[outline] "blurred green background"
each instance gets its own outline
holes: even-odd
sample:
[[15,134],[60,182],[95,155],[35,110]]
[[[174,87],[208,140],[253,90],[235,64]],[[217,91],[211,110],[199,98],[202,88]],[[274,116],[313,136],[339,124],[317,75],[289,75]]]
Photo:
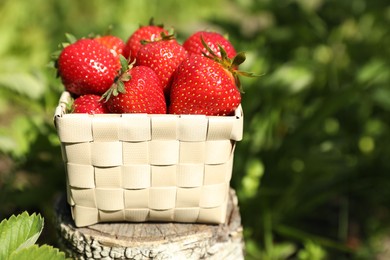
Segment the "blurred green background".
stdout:
[[147,24],[151,16],[168,27],[174,27],[181,41],[197,29],[214,29],[227,34],[238,51],[247,51],[247,60],[242,69],[265,75],[259,78],[242,79],[245,92],[242,103],[245,115],[244,140],[237,145],[232,185],[238,193],[246,244],[247,259],[388,259],[384,251],[390,252],[390,36],[390,7],[387,0],[213,0],[182,1],[174,0],[114,0],[71,0],[67,1],[45,0],[1,0],[0,5],[0,220],[24,211],[41,213],[45,218],[46,225],[40,242],[56,246],[56,236],[53,224],[53,204],[56,196],[65,190],[65,178],[57,136],[53,125],[52,118],[62,87],[54,71],[47,66],[51,55],[65,39],[65,33],[71,33],[80,38],[90,33],[103,34],[111,24],[113,33],[125,40],[141,24]]

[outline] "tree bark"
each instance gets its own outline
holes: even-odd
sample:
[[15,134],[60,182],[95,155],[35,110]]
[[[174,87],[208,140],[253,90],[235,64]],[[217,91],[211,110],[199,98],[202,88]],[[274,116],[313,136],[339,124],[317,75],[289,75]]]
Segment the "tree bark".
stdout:
[[72,220],[69,207],[64,195],[56,202],[56,218],[60,244],[63,250],[71,257],[78,259],[189,259],[244,260],[244,243],[237,197],[235,191],[231,188],[227,212],[227,220],[225,224],[216,225],[204,224],[169,223],[101,223],[86,227],[77,228]]

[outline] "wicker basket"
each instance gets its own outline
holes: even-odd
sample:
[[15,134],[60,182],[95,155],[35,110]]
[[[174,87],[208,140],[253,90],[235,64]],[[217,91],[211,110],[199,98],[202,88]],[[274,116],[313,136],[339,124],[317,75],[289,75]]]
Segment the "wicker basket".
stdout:
[[229,187],[232,171],[235,142],[242,139],[243,125],[243,116],[241,107],[237,108],[234,116],[174,115],[122,114],[101,114],[97,115],[79,114],[65,114],[65,107],[71,96],[65,91],[61,96],[59,104],[55,112],[55,124],[61,144],[63,159],[65,164],[68,200],[76,226],[80,227],[102,222],[141,222],[152,221],[202,223],[224,223],[225,219]]

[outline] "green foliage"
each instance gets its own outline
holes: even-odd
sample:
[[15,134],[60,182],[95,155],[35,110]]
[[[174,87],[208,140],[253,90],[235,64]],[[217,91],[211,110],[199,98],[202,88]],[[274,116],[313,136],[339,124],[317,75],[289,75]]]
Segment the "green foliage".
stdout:
[[1,245],[0,252],[2,253],[0,256],[3,260],[14,252],[33,245],[37,240],[42,230],[43,226],[43,220],[40,215],[33,215],[30,217],[26,212],[17,217],[13,215],[9,220],[4,220],[0,223],[1,237],[0,236]]
[[304,249],[301,249],[298,253],[298,259],[301,260],[321,260],[326,259],[326,251],[321,247],[311,241],[309,241],[304,244]]
[[[374,259],[382,247],[380,242],[389,230],[390,180],[390,132],[389,125],[390,97],[390,37],[388,31],[390,11],[386,0],[356,0],[352,1],[322,0],[269,0],[167,1],[149,0],[145,1],[125,0],[70,1],[38,0],[31,5],[24,0],[5,0],[0,5],[0,203],[0,220],[26,208],[47,215],[52,215],[52,200],[57,193],[65,190],[65,178],[58,141],[52,122],[53,112],[62,87],[53,70],[47,68],[51,55],[65,39],[65,33],[73,33],[77,38],[92,33],[103,34],[111,24],[112,32],[125,40],[133,30],[154,16],[156,22],[176,27],[177,34],[184,38],[196,29],[217,29],[228,36],[238,51],[246,51],[246,60],[239,69],[265,75],[258,78],[241,78],[244,93],[242,103],[245,115],[244,140],[237,145],[232,183],[238,194],[245,235],[247,259]],[[55,245],[54,230],[41,238]],[[53,229],[47,217],[49,231]]]
[[[372,224],[381,226],[383,232],[388,229],[389,222],[378,223],[389,214],[389,191],[385,188],[389,183],[389,164],[386,159],[389,154],[388,115],[390,71],[389,62],[389,38],[385,24],[390,19],[384,1],[358,1],[348,2],[326,1],[262,1],[262,4],[246,1],[237,12],[250,13],[258,27],[255,31],[234,30],[238,26],[230,21],[215,21],[233,29],[229,33],[231,39],[236,39],[244,49],[250,49],[255,58],[249,66],[267,73],[257,81],[246,81],[243,102],[245,117],[245,140],[237,146],[235,172],[242,172],[245,176],[234,176],[233,183],[238,188],[245,227],[252,230],[249,240],[257,241],[256,246],[267,251],[266,255],[274,255],[274,247],[289,240],[296,245],[298,258],[307,255],[308,259],[316,259],[312,254],[325,250],[330,259],[339,259],[356,254],[365,247],[364,236],[378,236],[384,234]],[[248,179],[252,179],[254,161],[265,169],[260,180],[251,182],[253,187],[260,183],[256,192],[248,192]],[[307,240],[312,241],[321,251],[307,246]],[[379,248],[371,248],[371,254]],[[256,258],[257,252],[250,255]]]
[[34,214],[30,216],[27,212],[25,212],[17,216],[13,215],[8,219],[4,219],[0,224],[0,259],[13,259],[17,260],[26,259],[65,259],[64,253],[60,253],[57,249],[47,245],[39,246],[35,244],[41,233],[43,228],[44,222],[43,218],[39,215]]
[[36,246],[38,245],[33,245],[33,246],[21,250],[11,255],[9,259],[12,260],[29,260],[33,259],[40,260],[46,260],[50,259],[51,260],[62,260],[66,259],[64,253],[59,251],[59,250],[48,245]]

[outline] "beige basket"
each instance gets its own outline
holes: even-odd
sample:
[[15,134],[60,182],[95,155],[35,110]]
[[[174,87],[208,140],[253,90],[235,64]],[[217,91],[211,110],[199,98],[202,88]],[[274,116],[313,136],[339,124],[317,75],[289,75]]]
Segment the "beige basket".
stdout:
[[65,109],[71,95],[65,91],[61,96],[59,104],[55,112],[55,123],[61,144],[66,171],[68,200],[76,226],[80,227],[102,222],[141,222],[152,221],[202,223],[224,223],[225,219],[229,187],[232,171],[235,142],[242,139],[243,125],[243,115],[241,107],[237,108],[234,116],[174,115],[122,114],[101,114],[97,115],[79,114],[66,114]]

